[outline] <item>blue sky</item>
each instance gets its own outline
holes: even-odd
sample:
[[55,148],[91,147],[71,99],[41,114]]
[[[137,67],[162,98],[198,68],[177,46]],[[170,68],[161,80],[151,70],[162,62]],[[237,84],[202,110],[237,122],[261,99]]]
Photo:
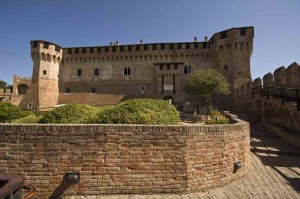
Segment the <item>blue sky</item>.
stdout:
[[254,49],[251,60],[251,66],[252,78],[260,77],[269,72],[273,72],[277,67],[286,66],[295,61],[300,65],[300,0],[226,0],[211,1],[197,0],[97,0],[53,0],[49,1],[37,0],[0,0],[0,79],[10,83],[14,74],[30,77],[32,73],[32,61],[30,55],[29,41],[38,39],[51,41],[64,47],[77,46],[88,46],[107,45],[111,42],[118,41],[124,44],[139,43],[140,39],[144,39],[144,43],[159,42],[175,42],[192,41],[196,35],[201,42],[206,35],[210,38],[214,33],[234,27],[249,26],[255,26]]

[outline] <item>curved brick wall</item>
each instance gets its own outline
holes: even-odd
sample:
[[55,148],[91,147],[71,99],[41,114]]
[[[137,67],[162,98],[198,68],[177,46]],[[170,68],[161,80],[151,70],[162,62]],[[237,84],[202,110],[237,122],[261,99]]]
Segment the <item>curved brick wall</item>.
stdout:
[[[126,194],[133,193],[139,194],[150,193],[173,193],[203,190],[223,185],[244,175],[250,164],[250,155],[249,124],[238,119],[234,119],[237,123],[228,125],[212,126],[154,126],[132,125],[22,125],[0,124],[0,173],[16,173],[24,175],[26,180],[32,182],[37,188],[37,195],[41,198],[47,198],[54,193],[59,193],[66,188],[64,195]],[[79,171],[81,175],[80,183],[69,187],[62,184],[63,175],[69,171]],[[243,167],[234,174],[233,170],[233,163],[241,160]]]

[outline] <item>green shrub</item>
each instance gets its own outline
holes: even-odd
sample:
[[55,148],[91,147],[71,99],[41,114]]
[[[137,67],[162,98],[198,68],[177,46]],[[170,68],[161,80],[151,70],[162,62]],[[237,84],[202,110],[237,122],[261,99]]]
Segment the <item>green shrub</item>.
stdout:
[[223,124],[229,124],[229,119],[227,118],[220,112],[211,107],[210,110],[210,116],[211,120],[207,120],[205,121],[205,125]]
[[53,109],[54,110],[44,113],[42,119],[38,122],[43,123],[64,123],[62,124],[72,123],[76,124],[83,123],[95,123],[96,118],[98,113],[103,109],[98,107],[94,107],[87,105],[74,104],[72,105],[67,105]]
[[0,121],[1,123],[5,122],[9,122],[15,119],[19,118],[23,116],[22,113],[23,115],[21,108],[12,104],[8,102],[0,102]]
[[108,108],[98,113],[98,119],[97,123],[114,124],[166,124],[164,125],[178,124],[180,119],[178,113],[176,109],[173,105],[168,102],[163,100],[143,99],[132,99],[119,104],[113,107]]
[[39,122],[43,116],[44,115],[30,115],[17,119],[13,120],[12,123],[39,123]]

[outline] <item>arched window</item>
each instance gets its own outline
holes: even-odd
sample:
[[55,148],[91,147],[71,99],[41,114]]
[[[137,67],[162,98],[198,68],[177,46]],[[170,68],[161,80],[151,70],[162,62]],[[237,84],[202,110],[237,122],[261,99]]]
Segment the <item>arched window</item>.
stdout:
[[46,70],[43,70],[43,75],[46,75],[47,74]]
[[82,76],[82,70],[80,69],[78,69],[77,74],[77,76]]
[[228,65],[224,65],[224,70],[228,70]]
[[94,74],[94,76],[99,76],[99,69],[95,69]]

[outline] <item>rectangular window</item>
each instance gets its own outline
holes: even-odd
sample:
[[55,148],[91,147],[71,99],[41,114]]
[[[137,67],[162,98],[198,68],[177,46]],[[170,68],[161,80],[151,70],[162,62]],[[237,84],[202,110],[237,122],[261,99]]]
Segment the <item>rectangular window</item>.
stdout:
[[177,44],[177,49],[182,49],[182,44],[180,43]]
[[113,46],[112,48],[112,52],[116,52],[116,46]]
[[101,53],[101,47],[97,47],[97,52],[100,53]]
[[94,53],[94,48],[90,47],[92,48],[89,49],[90,53]]
[[132,46],[128,46],[128,52],[131,52],[132,50]]
[[246,34],[246,28],[241,28],[240,31],[240,36],[245,36]]
[[160,70],[163,70],[163,64],[160,65]]
[[76,48],[75,50],[75,54],[78,54],[79,52],[79,48]]
[[172,50],[174,49],[174,44],[169,44],[169,49]]
[[43,46],[43,48],[48,49],[49,47],[49,43],[45,42]]
[[136,51],[140,51],[140,45],[136,45]]
[[170,70],[171,67],[170,64],[167,64],[167,70]]
[[203,43],[202,45],[203,49],[207,49],[207,43]]
[[131,74],[131,68],[129,67],[125,67],[124,70],[124,76],[130,76]]
[[146,43],[144,46],[144,51],[148,51],[148,45]]
[[70,47],[68,50],[68,54],[71,54],[72,53],[72,49]]
[[33,44],[33,48],[36,48],[38,46],[38,42],[36,41],[34,41]]
[[56,46],[55,46],[55,50],[56,52],[60,52],[60,47]]
[[82,48],[82,53],[85,54],[86,54],[86,48]]
[[124,52],[124,46],[120,46],[120,52]]
[[174,70],[177,70],[178,68],[178,64],[174,64]]
[[152,44],[152,50],[157,50],[157,48],[156,44]]
[[109,47],[107,45],[105,48],[105,52],[109,52]]
[[190,43],[186,43],[186,49],[190,49]]
[[222,39],[226,39],[227,37],[227,31],[222,32],[220,34],[220,38]]
[[165,44],[161,44],[160,47],[161,50],[165,50]]
[[194,49],[198,49],[198,45],[199,47],[198,43],[194,43]]

